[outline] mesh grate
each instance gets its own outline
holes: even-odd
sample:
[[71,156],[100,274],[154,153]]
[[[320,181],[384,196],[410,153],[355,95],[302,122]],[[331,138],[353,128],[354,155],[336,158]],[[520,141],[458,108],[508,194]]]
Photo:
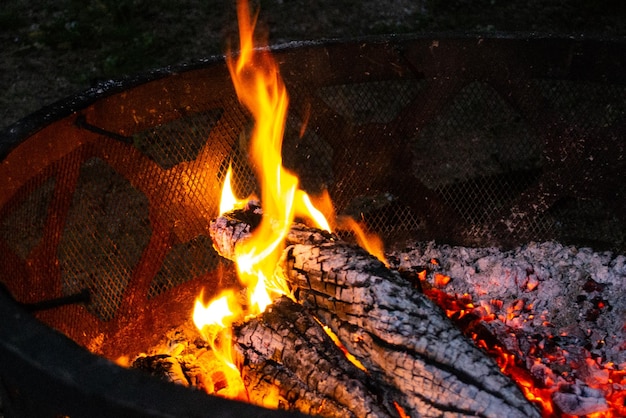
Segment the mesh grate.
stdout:
[[114,317],[126,286],[130,280],[132,271],[149,239],[151,231],[148,219],[148,203],[145,196],[131,186],[127,180],[98,158],[93,158],[86,161],[80,169],[80,174],[58,250],[58,255],[65,294],[77,293],[86,288],[91,290],[93,302],[90,306],[94,313],[104,320],[109,320]]
[[556,113],[570,126],[578,126],[583,129],[588,130],[611,126],[619,122],[626,112],[626,87],[612,84],[581,81],[559,80],[535,80],[538,89],[553,107]]
[[133,145],[155,161],[164,169],[168,169],[184,161],[193,161],[207,141],[209,131],[213,128],[223,113],[223,109],[219,108],[191,117],[183,117],[170,123],[156,126],[133,136]]
[[[440,240],[469,245],[508,245],[547,239],[624,249],[626,183],[614,181],[616,175],[624,175],[625,88],[622,71],[573,77],[566,45],[546,53],[542,43],[535,44],[537,56],[527,42],[439,40],[435,49],[427,39],[408,41],[307,46],[282,52],[280,60],[289,89],[291,107],[286,123],[283,147],[283,165],[299,175],[302,189],[314,195],[328,189],[337,213],[350,215],[386,238],[388,244],[401,244],[403,239]],[[213,292],[221,286],[217,272],[224,263],[212,248],[206,228],[217,212],[220,188],[228,166],[234,167],[234,190],[241,198],[259,190],[247,157],[251,118],[237,101],[223,61],[129,87],[121,94],[109,93],[27,138],[0,166],[0,221],[1,269],[9,274],[2,279],[18,299],[26,301],[44,300],[89,289],[93,299],[86,310],[51,311],[41,317],[86,346],[114,347],[116,326],[136,318],[155,328],[147,308],[190,282],[207,284]],[[592,43],[586,53],[593,55],[602,48]],[[165,91],[180,92],[162,100]],[[85,123],[75,124],[76,113]]]
[[[485,83],[473,82],[463,88],[444,111],[415,138],[414,152],[420,156],[415,163],[416,176],[429,188],[436,190],[461,182],[483,178],[495,178],[504,173],[524,171],[532,172],[541,168],[541,142],[520,115],[505,102],[495,90]],[[478,185],[470,185],[474,190],[465,194],[470,195],[477,189],[482,190]],[[491,186],[490,181],[485,181],[487,195]],[[506,184],[496,184],[494,187],[505,188]],[[455,204],[463,206],[463,202]]]
[[387,123],[392,121],[415,97],[424,83],[417,80],[412,79],[408,80],[386,80],[363,83],[347,84],[321,88],[318,95],[333,109],[348,120],[357,125],[369,123]]
[[164,260],[163,265],[156,275],[148,292],[148,298],[150,299],[169,290],[174,287],[188,281],[192,278],[207,275],[217,267],[218,263],[218,255],[212,247],[210,238],[203,236],[199,236],[188,242],[175,245]]
[[33,188],[26,185],[25,200],[12,212],[4,220],[1,226],[1,233],[2,237],[7,244],[21,259],[25,260],[42,238],[47,214],[47,210],[52,198],[52,194],[55,186],[55,179],[52,177],[45,180],[43,184]]

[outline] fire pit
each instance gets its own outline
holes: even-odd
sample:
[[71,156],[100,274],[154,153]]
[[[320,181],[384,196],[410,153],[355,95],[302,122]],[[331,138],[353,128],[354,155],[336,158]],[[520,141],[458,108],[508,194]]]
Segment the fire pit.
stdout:
[[[212,294],[235,283],[232,266],[217,255],[209,239],[208,224],[217,216],[220,188],[229,165],[235,167],[234,188],[241,197],[259,188],[247,164],[246,143],[251,117],[237,99],[224,59],[217,58],[182,67],[165,69],[121,82],[107,82],[85,93],[47,108],[9,128],[0,138],[0,211],[1,281],[6,290],[0,293],[1,396],[6,413],[21,416],[110,416],[117,413],[139,416],[183,416],[253,414],[283,414],[169,385],[106,361],[140,353],[189,317],[194,299],[202,286]],[[504,37],[391,38],[341,42],[295,43],[272,48],[291,97],[283,147],[284,165],[298,174],[303,189],[312,195],[328,189],[336,212],[351,215],[379,234],[398,257],[415,252],[400,250],[410,241],[435,241],[456,245],[510,249],[539,240],[624,253],[626,214],[624,135],[626,131],[626,46],[623,41]]]

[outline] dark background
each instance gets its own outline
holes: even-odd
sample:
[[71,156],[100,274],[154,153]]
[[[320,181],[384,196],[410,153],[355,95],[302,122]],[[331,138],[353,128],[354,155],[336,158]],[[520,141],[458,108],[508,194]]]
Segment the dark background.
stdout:
[[[227,39],[236,33],[235,0],[58,0],[53,2],[41,0],[14,0],[0,9],[0,130],[44,106],[85,89],[101,80],[121,78],[125,75],[141,73],[153,68],[192,61],[209,56],[223,53]],[[261,5],[260,25],[268,30],[271,45],[293,40],[313,40],[387,34],[466,32],[489,34],[512,32],[594,37],[626,37],[626,2],[622,0],[530,0],[525,2],[506,0],[273,0],[257,1]]]

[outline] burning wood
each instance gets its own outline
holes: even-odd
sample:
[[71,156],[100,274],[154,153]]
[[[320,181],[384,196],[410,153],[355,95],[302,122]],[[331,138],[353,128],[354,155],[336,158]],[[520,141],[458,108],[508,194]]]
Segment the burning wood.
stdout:
[[[281,165],[281,149],[288,97],[276,64],[267,50],[254,50],[253,39],[254,22],[246,2],[240,1],[238,8],[242,51],[236,61],[230,54],[227,63],[238,97],[256,119],[249,150],[254,170],[260,184],[264,211],[249,201],[244,209],[228,213],[211,224],[210,231],[214,245],[221,255],[234,261],[246,296],[244,304],[238,304],[235,293],[215,299],[205,307],[201,302],[199,312],[211,312],[219,306],[220,315],[195,323],[203,331],[207,325],[216,329],[208,340],[211,347],[234,345],[235,353],[223,356],[223,372],[207,372],[212,379],[194,378],[210,392],[206,382],[213,381],[213,392],[231,397],[243,396],[258,404],[332,416],[426,416],[537,417],[541,414],[524,396],[518,387],[501,372],[509,362],[498,365],[473,344],[432,300],[416,290],[398,273],[364,250],[337,239],[332,234],[293,223],[295,217],[310,220],[322,229],[330,230],[329,223],[299,186],[298,179]],[[593,391],[574,385],[571,391],[562,391],[553,400],[565,412],[596,412],[602,402],[595,400]],[[184,384],[191,367],[178,360],[158,356],[138,361],[140,365],[159,370],[169,379]],[[526,299],[519,297],[506,305],[507,311],[499,313],[505,321],[514,322],[529,306]],[[453,285],[455,275],[437,271],[433,275],[433,285],[440,289]],[[244,389],[222,376],[235,369],[242,376]],[[529,292],[541,285],[538,278],[529,278],[525,285]],[[606,305],[601,298],[589,312],[592,317]],[[505,303],[493,297],[493,307],[505,310]],[[441,257],[432,256],[429,263],[439,266]],[[317,320],[330,329],[326,335]],[[545,370],[536,363],[535,374]],[[216,344],[222,332],[225,343]],[[452,317],[459,311],[445,309]],[[481,305],[489,318],[488,305]],[[295,301],[280,295],[291,295]]]
[[[538,411],[530,405],[516,386],[502,374],[496,364],[470,342],[427,297],[417,292],[398,273],[388,269],[378,260],[360,248],[333,238],[328,234],[297,225],[290,231],[278,274],[284,275],[292,286],[297,300],[338,336],[341,342],[365,367],[371,376],[395,388],[406,396],[406,412],[413,416],[439,416],[447,411],[462,415],[525,417],[539,416]],[[246,239],[252,227],[230,217],[222,217],[211,225],[211,234],[217,248],[226,257],[233,255],[229,252]]]
[[[542,402],[545,417],[568,415],[601,418],[624,416],[626,412],[626,362],[623,294],[626,290],[626,257],[608,252],[597,253],[588,248],[566,247],[555,242],[533,243],[508,251],[491,248],[451,247],[430,242],[411,245],[391,256],[392,267],[407,270],[420,270],[425,287],[435,286],[435,274],[446,274],[452,278],[443,290],[431,289],[425,291],[482,346],[490,349],[497,358],[502,369],[522,385],[527,397]],[[428,261],[434,258],[441,261],[436,267]]]
[[[404,404],[404,396],[387,385],[381,384],[351,362],[323,329],[303,307],[283,296],[276,301],[261,315],[235,326],[235,346],[240,356],[241,372],[252,402],[269,407],[296,410],[314,415],[331,416],[360,416],[383,417],[397,415],[393,402]],[[268,401],[276,391],[278,395]]]

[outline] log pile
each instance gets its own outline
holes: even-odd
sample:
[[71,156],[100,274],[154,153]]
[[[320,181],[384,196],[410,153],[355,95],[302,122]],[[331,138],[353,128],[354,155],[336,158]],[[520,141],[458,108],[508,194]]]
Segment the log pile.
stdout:
[[[311,413],[341,416],[398,416],[397,407],[410,416],[539,417],[539,411],[526,400],[516,385],[499,371],[498,366],[461,333],[437,306],[394,271],[360,248],[340,240],[330,234],[295,224],[289,234],[277,273],[284,276],[292,288],[297,304],[284,300],[279,301],[262,315],[235,328],[236,346],[242,357],[242,374],[249,392],[269,393],[278,391],[285,407]],[[232,259],[236,245],[250,235],[259,214],[259,208],[250,207],[221,217],[212,223],[210,230],[215,247],[222,256]],[[317,329],[316,320],[327,326],[336,334],[346,350],[364,366],[366,373],[348,363]]]

